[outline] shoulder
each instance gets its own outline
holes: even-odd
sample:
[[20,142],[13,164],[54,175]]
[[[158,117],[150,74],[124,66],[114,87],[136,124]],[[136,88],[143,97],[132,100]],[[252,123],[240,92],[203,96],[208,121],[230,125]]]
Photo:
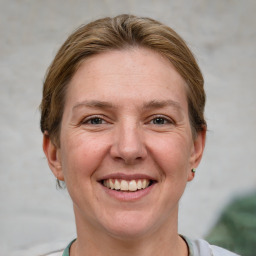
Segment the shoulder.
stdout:
[[231,252],[225,249],[214,245],[210,245],[211,249],[212,249],[213,253],[214,256],[239,256],[238,254]]
[[223,248],[217,246],[211,245],[206,241],[202,239],[190,240],[187,238],[185,238],[190,248],[191,253],[189,253],[193,256],[240,256]]

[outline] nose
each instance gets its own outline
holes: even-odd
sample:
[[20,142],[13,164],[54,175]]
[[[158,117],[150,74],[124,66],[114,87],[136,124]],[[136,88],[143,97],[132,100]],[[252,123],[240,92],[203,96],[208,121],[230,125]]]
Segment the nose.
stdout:
[[142,130],[136,124],[130,125],[132,124],[125,124],[121,125],[115,130],[113,143],[110,152],[111,156],[116,160],[123,161],[125,164],[130,165],[137,163],[146,158],[147,154],[147,152],[146,147],[144,142]]

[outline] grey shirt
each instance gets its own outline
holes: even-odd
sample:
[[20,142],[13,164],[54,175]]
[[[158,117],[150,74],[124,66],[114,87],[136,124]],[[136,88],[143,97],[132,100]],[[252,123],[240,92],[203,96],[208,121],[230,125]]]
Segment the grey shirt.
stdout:
[[185,237],[184,238],[188,245],[189,249],[189,256],[238,256],[238,254],[233,253],[223,248],[217,246],[211,245],[206,241],[202,239],[192,240],[189,239]]

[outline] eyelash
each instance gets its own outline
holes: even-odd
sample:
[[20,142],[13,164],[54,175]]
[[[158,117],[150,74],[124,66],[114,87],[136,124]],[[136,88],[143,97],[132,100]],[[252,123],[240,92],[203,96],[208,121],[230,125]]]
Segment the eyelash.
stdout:
[[[151,124],[159,126],[171,124],[175,124],[175,122],[171,119],[164,116],[159,115],[155,115],[150,118],[149,122],[146,123]],[[106,124],[107,122],[102,116],[98,115],[94,115],[96,116],[90,116],[86,118],[84,118],[81,122],[81,124],[88,125],[97,125]],[[163,121],[163,123],[154,123],[157,119]],[[94,121],[96,121],[96,123],[91,123]]]
[[[94,125],[99,125],[107,123],[105,120],[103,120],[105,119],[100,116],[94,115],[96,116],[90,116],[82,120],[81,124]],[[93,123],[89,123],[92,122],[94,119],[94,121],[97,120],[101,122],[102,123],[95,123],[97,124]]]
[[[151,123],[155,125],[162,125],[171,124],[175,124],[175,122],[171,119],[164,116],[158,115],[154,116],[153,115],[153,119],[152,117],[149,123]],[[158,123],[152,123],[156,120],[158,119],[162,121],[164,121],[164,123],[156,124]]]

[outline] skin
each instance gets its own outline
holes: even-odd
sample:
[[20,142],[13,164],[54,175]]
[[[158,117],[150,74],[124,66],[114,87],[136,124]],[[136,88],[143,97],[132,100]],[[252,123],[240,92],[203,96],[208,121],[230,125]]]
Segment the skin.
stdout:
[[[198,166],[204,149],[205,139],[205,130],[193,138],[189,121],[185,82],[168,60],[152,50],[141,48],[133,48],[106,52],[86,59],[74,76],[68,88],[60,134],[60,147],[56,147],[45,132],[43,146],[51,170],[58,179],[65,181],[73,203],[77,229],[77,241],[71,246],[71,256],[94,255],[188,255],[187,247],[184,241],[179,237],[177,228],[178,216],[178,202],[184,191],[187,182],[193,179],[191,169]],[[127,180],[148,177],[155,183],[144,191],[128,192],[112,191],[102,185],[101,181],[107,177],[116,178],[123,178]]]

